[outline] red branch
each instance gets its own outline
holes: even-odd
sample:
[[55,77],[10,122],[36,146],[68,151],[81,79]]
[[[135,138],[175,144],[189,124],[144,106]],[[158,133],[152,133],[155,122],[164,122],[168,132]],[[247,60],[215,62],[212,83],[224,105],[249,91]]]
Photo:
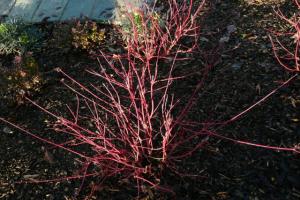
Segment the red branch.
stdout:
[[[274,54],[276,59],[283,68],[288,71],[293,72],[300,72],[299,54],[300,36],[300,18],[299,14],[295,14],[291,17],[289,18],[283,14],[281,10],[277,9],[278,10],[274,10],[274,11],[278,17],[284,21],[289,25],[291,29],[290,31],[282,32],[271,31],[272,35],[273,36],[269,36],[272,46]],[[300,3],[298,0],[294,0],[299,11],[300,9]],[[293,43],[289,42],[286,44],[283,43],[284,40],[286,43],[286,39],[290,39],[291,38],[293,39]]]

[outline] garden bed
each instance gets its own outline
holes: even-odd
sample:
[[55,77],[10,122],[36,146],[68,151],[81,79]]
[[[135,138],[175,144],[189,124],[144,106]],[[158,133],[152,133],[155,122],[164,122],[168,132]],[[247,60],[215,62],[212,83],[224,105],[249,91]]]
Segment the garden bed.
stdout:
[[[269,38],[267,29],[282,27],[281,21],[273,14],[272,6],[278,4],[286,14],[295,12],[295,5],[288,1],[266,0],[264,4],[257,1],[236,0],[232,1],[216,1],[211,3],[210,12],[205,19],[199,46],[201,51],[195,53],[190,61],[184,63],[176,69],[175,74],[186,74],[193,72],[192,76],[177,83],[172,89],[179,96],[185,96],[195,88],[201,79],[201,62],[210,61],[213,66],[194,106],[189,114],[191,119],[201,122],[225,121],[252,105],[271,91],[284,81],[291,77],[275,60]],[[196,152],[189,158],[178,163],[177,170],[183,174],[176,174],[168,170],[163,171],[160,184],[171,188],[179,199],[300,199],[300,165],[299,154],[262,149],[211,137],[208,145]],[[98,178],[86,178],[84,184],[79,180],[58,180],[51,183],[25,183],[83,174],[76,156],[32,138],[8,125],[1,123],[0,156],[0,199],[74,199],[76,192],[80,190],[79,199],[84,199],[96,184],[96,190],[91,199],[133,199],[138,196],[136,187],[131,180],[114,178],[106,180],[101,185]],[[102,84],[100,80],[89,76],[85,69],[97,69],[99,65],[96,57],[97,49],[88,49],[76,48],[65,30],[70,29],[69,24],[40,24],[35,27],[45,33],[38,48],[34,48],[32,56],[37,64],[41,81],[36,90],[29,90],[25,92],[30,99],[55,112],[64,115],[67,111],[65,104],[76,103],[76,97],[61,84],[62,75],[54,69],[60,68],[83,83],[89,82]],[[298,77],[286,87],[279,90],[266,101],[237,121],[219,129],[218,133],[223,136],[245,141],[274,146],[290,147],[300,142],[300,111],[300,81]],[[2,97],[0,104],[0,116],[21,125],[41,136],[58,141],[64,140],[53,133],[51,126],[53,119],[16,94],[11,92],[12,96]],[[121,39],[112,27],[97,24],[97,31],[104,31],[105,35],[96,47],[111,53],[122,52]],[[151,187],[145,187],[139,199],[175,199],[170,193],[158,191]],[[13,66],[15,56],[1,57],[1,67],[9,68]],[[230,32],[228,40],[223,37]]]

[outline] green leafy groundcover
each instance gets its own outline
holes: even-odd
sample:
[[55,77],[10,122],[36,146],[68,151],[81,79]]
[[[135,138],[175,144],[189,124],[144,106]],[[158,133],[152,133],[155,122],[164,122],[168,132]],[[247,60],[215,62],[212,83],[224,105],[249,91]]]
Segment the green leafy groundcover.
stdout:
[[38,28],[29,24],[26,24],[20,20],[16,19],[8,22],[0,23],[0,55],[18,54],[20,55],[24,53],[24,52],[32,49],[38,42],[42,37],[42,33],[40,32]]

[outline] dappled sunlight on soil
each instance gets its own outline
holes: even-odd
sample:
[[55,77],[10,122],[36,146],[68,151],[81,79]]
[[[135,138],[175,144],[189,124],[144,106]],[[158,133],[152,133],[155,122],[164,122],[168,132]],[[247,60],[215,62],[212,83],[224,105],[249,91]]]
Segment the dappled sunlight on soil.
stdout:
[[272,5],[274,6],[285,3],[286,2],[291,0],[243,0],[246,4],[253,5]]

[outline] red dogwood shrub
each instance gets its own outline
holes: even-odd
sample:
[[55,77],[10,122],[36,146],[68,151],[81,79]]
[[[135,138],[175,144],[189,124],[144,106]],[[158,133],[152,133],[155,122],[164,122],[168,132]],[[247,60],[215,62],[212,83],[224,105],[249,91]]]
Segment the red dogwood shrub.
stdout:
[[[57,69],[65,78],[64,85],[77,95],[77,104],[74,109],[68,107],[72,118],[66,118],[58,115],[42,107],[29,99],[35,105],[43,111],[56,119],[54,130],[69,136],[67,141],[59,144],[40,137],[2,118],[0,120],[10,124],[24,132],[38,139],[79,156],[84,167],[83,174],[67,178],[84,178],[90,176],[129,178],[135,181],[139,192],[145,183],[159,190],[173,192],[161,184],[161,174],[164,169],[168,168],[176,172],[177,163],[205,145],[209,136],[217,137],[243,144],[277,150],[298,152],[298,148],[282,148],[235,140],[217,134],[215,130],[236,120],[266,99],[294,78],[287,81],[256,103],[233,117],[227,121],[219,123],[194,123],[186,119],[188,111],[192,108],[196,95],[203,85],[206,75],[213,65],[208,64],[203,67],[203,78],[183,106],[177,106],[182,104],[171,91],[173,82],[185,77],[174,77],[174,70],[180,60],[185,59],[184,55],[194,51],[197,46],[200,33],[199,19],[205,6],[206,1],[181,0],[183,1],[167,0],[165,16],[155,13],[155,9],[147,7],[128,14],[130,25],[131,35],[126,35],[124,44],[125,54],[108,55],[104,52],[100,52],[98,59],[100,67],[96,70],[87,70],[91,76],[97,77],[102,80],[102,84],[98,85],[94,83],[85,84],[80,82],[62,70]],[[127,34],[124,29],[120,29],[120,33]],[[294,70],[299,70],[297,65]],[[166,58],[168,62],[163,62]],[[94,170],[89,171],[90,167]]]
[[[287,71],[294,72],[300,72],[299,54],[300,36],[300,18],[299,13],[295,13],[293,16],[289,17],[283,14],[281,10],[277,9],[278,10],[274,10],[274,11],[279,18],[285,21],[287,26],[288,26],[286,31],[278,32],[274,31],[270,31],[272,32],[272,36],[270,36],[270,39],[272,44],[273,50],[275,57],[282,67],[283,66]],[[299,11],[300,9],[300,3],[298,0],[294,0]]]
[[[101,52],[98,58],[99,64],[98,70],[87,70],[90,74],[102,80],[102,85],[91,83],[84,85],[60,69],[56,70],[67,79],[62,83],[77,95],[77,105],[75,109],[68,107],[72,118],[66,118],[58,115],[28,99],[32,103],[56,119],[54,131],[69,135],[69,140],[59,144],[42,138],[15,125],[12,125],[38,139],[68,151],[79,156],[85,168],[84,173],[76,178],[84,178],[88,176],[98,176],[105,177],[118,176],[135,180],[139,191],[144,183],[159,189],[171,192],[168,188],[160,186],[161,171],[166,167],[175,170],[177,162],[184,158],[203,146],[207,140],[203,139],[209,132],[204,129],[195,131],[191,130],[188,123],[184,121],[186,113],[191,107],[193,96],[186,106],[179,111],[177,107],[179,100],[170,91],[173,82],[184,77],[174,77],[173,72],[177,62],[185,58],[183,53],[190,53],[197,47],[200,30],[199,19],[205,5],[205,0],[195,2],[191,0],[178,1],[174,0],[168,0],[166,6],[166,15],[157,14],[154,8],[146,7],[141,10],[137,10],[127,14],[130,25],[131,35],[126,36],[124,43],[125,54],[117,54],[111,55]],[[93,173],[89,174],[88,168],[93,165]],[[210,66],[203,66],[205,73],[209,70]],[[120,33],[125,34],[124,29],[120,28]],[[169,60],[161,65],[163,59]],[[80,151],[82,145],[86,151]],[[82,110],[81,106],[87,108]],[[4,118],[0,120],[7,122]]]

